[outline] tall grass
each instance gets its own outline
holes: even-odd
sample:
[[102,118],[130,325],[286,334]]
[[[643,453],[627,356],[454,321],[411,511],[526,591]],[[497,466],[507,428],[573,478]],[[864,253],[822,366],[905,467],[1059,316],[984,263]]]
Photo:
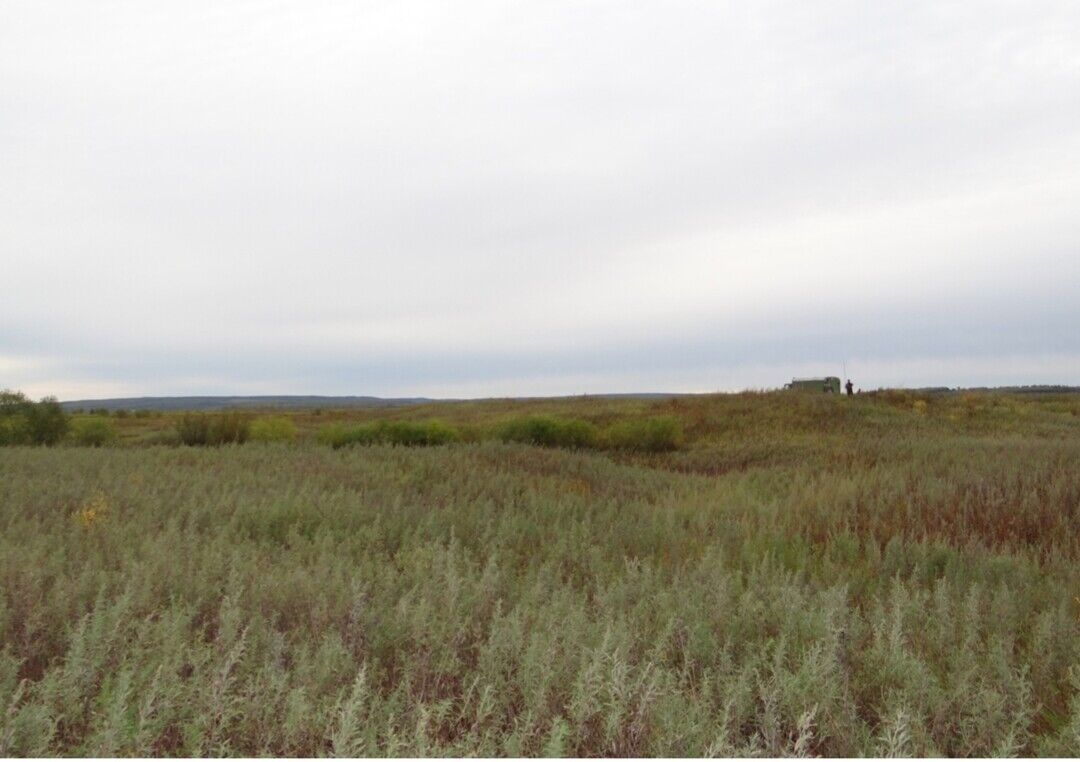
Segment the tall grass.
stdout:
[[234,411],[216,414],[188,413],[181,416],[175,423],[176,433],[181,443],[190,446],[218,446],[226,444],[242,444],[249,439],[251,428],[251,416],[241,412]]

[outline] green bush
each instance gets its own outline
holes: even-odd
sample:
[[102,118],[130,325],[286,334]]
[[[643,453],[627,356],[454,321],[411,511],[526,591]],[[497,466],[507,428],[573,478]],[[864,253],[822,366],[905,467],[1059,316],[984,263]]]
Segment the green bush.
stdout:
[[439,421],[416,422],[400,421],[389,422],[381,421],[376,423],[362,425],[347,429],[339,425],[325,426],[319,433],[318,438],[320,442],[336,448],[353,445],[365,445],[386,444],[409,447],[442,445],[460,440],[460,435],[457,430]]
[[377,436],[380,442],[404,446],[430,446],[446,444],[457,440],[459,436],[455,429],[439,421],[430,421],[419,423],[401,421],[397,422],[382,422],[376,425]]
[[67,432],[69,425],[68,417],[55,397],[47,397],[35,404],[31,404],[26,410],[25,414],[26,428],[31,444],[51,446],[59,442]]
[[321,428],[317,434],[317,441],[321,444],[330,446],[336,449],[344,445],[347,433],[347,430],[339,424],[331,424]]
[[100,446],[110,443],[116,439],[117,435],[115,427],[110,420],[97,417],[77,419],[72,424],[71,436],[74,442],[81,446]]
[[283,416],[259,418],[251,423],[250,434],[251,441],[270,442],[292,442],[296,436],[296,427],[292,420]]
[[586,421],[569,419],[561,419],[543,416],[530,416],[511,420],[500,427],[497,433],[498,438],[506,442],[517,442],[549,447],[588,448],[595,447],[599,440],[597,428]]
[[214,446],[228,444],[241,444],[248,440],[251,426],[250,416],[234,411],[213,415],[194,413],[183,414],[176,424],[176,431],[181,443],[191,446]]
[[684,442],[684,435],[681,423],[675,417],[658,417],[625,421],[614,425],[607,431],[607,442],[613,449],[647,452],[666,452],[680,449]]
[[380,427],[375,424],[370,424],[358,426],[344,430],[337,446],[354,445],[366,446],[380,443]]

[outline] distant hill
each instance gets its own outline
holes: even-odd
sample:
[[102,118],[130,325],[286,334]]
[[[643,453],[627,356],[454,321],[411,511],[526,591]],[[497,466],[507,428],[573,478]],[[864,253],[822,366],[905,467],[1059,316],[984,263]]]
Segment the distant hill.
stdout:
[[946,387],[928,387],[909,389],[908,391],[924,393],[984,392],[993,392],[1015,394],[1069,394],[1080,393],[1080,387],[1064,385],[1026,385],[1024,386],[975,387],[956,388]]
[[1026,393],[1041,394],[1063,394],[1080,393],[1080,387],[1076,386],[1058,385],[1028,385],[1026,386],[1017,386],[990,388],[982,388],[972,389],[972,391],[995,391],[1022,394]]
[[253,408],[332,408],[355,407],[390,407],[419,404],[435,401],[427,398],[381,398],[369,396],[302,396],[280,395],[276,396],[197,396],[175,397],[145,397],[77,400],[65,401],[60,404],[67,410],[84,409],[175,411],[193,410],[200,411],[248,407]]
[[[458,402],[464,400],[449,398],[436,399],[423,397],[401,398],[384,398],[369,396],[272,395],[268,396],[203,396],[147,397],[72,400],[60,402],[65,410],[105,409],[111,411],[119,410],[182,411],[206,411],[241,408],[277,408],[281,409],[371,407],[396,407],[438,402]],[[665,399],[682,395],[666,393],[626,393],[622,394],[599,394],[586,396],[608,399],[630,398],[643,399]],[[515,397],[515,400],[557,399],[560,398]]]
[[[367,407],[372,408],[396,407],[441,402],[459,402],[463,399],[414,397],[404,398],[383,398],[371,396],[268,395],[264,396],[202,396],[146,397],[72,400],[60,402],[65,410],[104,409],[108,410],[193,411],[207,411],[240,408],[278,408],[282,409]],[[954,393],[963,391],[1048,394],[1080,393],[1080,387],[1060,385],[960,388],[938,387],[915,388],[906,390],[923,393]],[[631,399],[654,400],[696,396],[692,394],[658,393],[626,393],[575,395],[603,399]],[[568,399],[573,396],[557,397],[515,397],[481,398],[472,401],[482,401],[486,399],[510,399],[521,401]]]

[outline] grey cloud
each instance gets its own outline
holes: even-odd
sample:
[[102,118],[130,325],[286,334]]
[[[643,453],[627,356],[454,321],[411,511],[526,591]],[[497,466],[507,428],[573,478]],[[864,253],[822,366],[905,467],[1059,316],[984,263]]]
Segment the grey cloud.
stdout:
[[[709,3],[329,3],[114,3],[93,8],[66,2],[8,4],[0,39],[0,376],[0,385],[125,385],[142,394],[281,385],[284,390],[394,394],[398,386],[430,394],[464,383],[477,390],[513,388],[515,377],[554,394],[569,390],[584,376],[619,388],[637,380],[708,390],[721,372],[767,386],[779,368],[856,355],[890,361],[1053,355],[1063,382],[1080,382],[1074,333],[1080,285],[1077,165],[1080,149],[1080,15],[1074,3],[799,3],[777,1],[744,6]],[[26,358],[48,360],[31,374]]]

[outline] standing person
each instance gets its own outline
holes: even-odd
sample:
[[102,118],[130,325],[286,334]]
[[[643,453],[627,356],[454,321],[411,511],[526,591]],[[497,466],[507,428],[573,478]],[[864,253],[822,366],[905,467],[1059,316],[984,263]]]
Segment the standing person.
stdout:
[[845,385],[846,392],[848,396],[852,396],[854,387],[852,381],[848,378]]

